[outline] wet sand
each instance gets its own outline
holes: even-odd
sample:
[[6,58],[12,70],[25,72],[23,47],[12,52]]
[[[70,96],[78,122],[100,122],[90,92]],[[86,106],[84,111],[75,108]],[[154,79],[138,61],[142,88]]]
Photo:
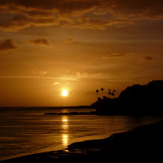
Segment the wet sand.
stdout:
[[139,127],[127,132],[120,133],[114,134],[109,137],[105,139],[95,140],[91,140],[82,142],[74,143],[68,146],[68,148],[64,150],[54,151],[30,155],[12,159],[1,161],[3,163],[7,163],[18,162],[16,163],[25,162],[47,162],[45,163],[52,162],[70,161],[72,162],[81,161],[79,162],[86,161],[98,161],[102,162],[117,161],[141,161],[143,160],[148,161],[152,161],[152,160],[161,162],[163,159],[162,152],[163,154],[163,121],[161,121],[156,123]]

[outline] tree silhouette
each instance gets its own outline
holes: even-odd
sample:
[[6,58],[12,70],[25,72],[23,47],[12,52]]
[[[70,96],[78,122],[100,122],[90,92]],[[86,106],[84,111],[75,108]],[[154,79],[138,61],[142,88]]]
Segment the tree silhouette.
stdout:
[[109,88],[108,93],[111,97],[111,90]]
[[103,97],[104,88],[99,89],[101,90],[102,96]]
[[97,100],[98,100],[98,96],[99,90],[97,88],[96,92],[97,96]]
[[109,88],[108,93],[112,99],[112,96],[114,98],[116,90],[111,91],[111,88],[110,90]]

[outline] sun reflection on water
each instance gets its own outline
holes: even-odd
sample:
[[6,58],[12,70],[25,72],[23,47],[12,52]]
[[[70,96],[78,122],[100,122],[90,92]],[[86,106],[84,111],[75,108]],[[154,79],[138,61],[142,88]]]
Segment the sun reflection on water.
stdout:
[[65,148],[68,146],[69,140],[69,135],[67,134],[62,134],[62,143]]
[[68,146],[69,140],[68,127],[69,129],[68,118],[67,116],[62,116],[62,120],[61,118],[63,132],[62,137],[62,143],[65,148]]

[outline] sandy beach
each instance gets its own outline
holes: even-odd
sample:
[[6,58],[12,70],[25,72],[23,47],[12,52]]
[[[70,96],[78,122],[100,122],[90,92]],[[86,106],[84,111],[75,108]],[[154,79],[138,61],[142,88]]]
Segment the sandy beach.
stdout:
[[143,160],[141,159],[150,160],[155,160],[157,163],[157,160],[162,161],[162,155],[163,139],[162,141],[163,134],[162,129],[163,131],[163,121],[162,121],[148,125],[144,125],[136,128],[130,131],[114,134],[107,138],[106,139],[92,140],[70,144],[67,149],[63,150],[47,152],[30,155],[12,159],[1,161],[2,163],[21,162],[25,161],[26,162],[32,161],[33,162],[39,162],[41,161],[46,162],[50,162],[71,161],[73,162],[78,161],[104,161],[102,160],[108,161],[113,160],[117,161],[119,160],[123,161],[132,159],[135,160]]

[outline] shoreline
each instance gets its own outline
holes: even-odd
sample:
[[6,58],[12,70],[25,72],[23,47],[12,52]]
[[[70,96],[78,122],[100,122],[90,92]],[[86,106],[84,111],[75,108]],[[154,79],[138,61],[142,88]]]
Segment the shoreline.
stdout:
[[66,161],[78,161],[76,160],[85,161],[93,161],[91,160],[97,161],[114,159],[115,160],[120,158],[125,160],[134,157],[137,159],[143,159],[141,158],[149,159],[153,158],[158,159],[158,158],[162,160],[162,156],[161,152],[163,145],[163,121],[159,121],[159,122],[154,123],[137,127],[135,129],[125,132],[113,134],[111,136],[104,139],[90,140],[70,144],[67,149],[60,150],[40,153],[28,155],[11,159],[0,161],[3,163],[10,163],[16,161],[17,163],[25,161],[34,161],[38,162],[43,161],[49,162]]

